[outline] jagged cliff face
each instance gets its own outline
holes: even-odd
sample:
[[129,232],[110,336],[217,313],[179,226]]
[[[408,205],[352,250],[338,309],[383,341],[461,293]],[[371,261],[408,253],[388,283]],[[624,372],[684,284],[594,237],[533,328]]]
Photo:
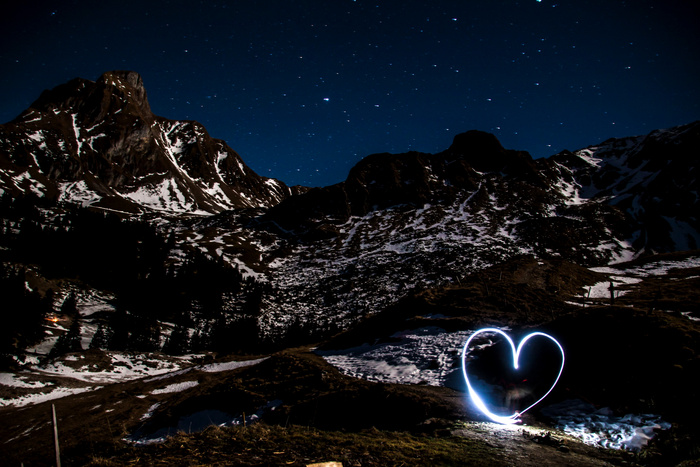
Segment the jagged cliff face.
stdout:
[[16,194],[29,191],[62,201],[129,212],[158,211],[172,213],[215,213],[226,209],[248,207],[271,207],[294,192],[282,182],[259,176],[245,165],[238,154],[222,141],[211,138],[198,122],[168,120],[152,114],[141,77],[136,72],[108,72],[94,82],[79,78],[46,92],[14,121],[0,127],[0,189]]

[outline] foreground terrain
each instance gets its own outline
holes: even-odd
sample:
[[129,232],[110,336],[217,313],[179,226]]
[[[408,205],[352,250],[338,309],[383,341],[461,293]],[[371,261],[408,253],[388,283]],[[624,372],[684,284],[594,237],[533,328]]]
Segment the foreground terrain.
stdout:
[[[2,450],[10,465],[47,465],[53,462],[51,403],[56,407],[64,465],[297,465],[334,460],[351,465],[673,465],[698,458],[693,402],[698,396],[696,383],[700,327],[694,313],[699,268],[696,254],[675,254],[594,271],[564,262],[543,262],[525,256],[470,276],[457,285],[419,292],[357,327],[313,348],[306,346],[265,354],[216,358],[203,354],[177,358],[92,350],[23,369],[2,385]],[[523,424],[509,427],[486,422],[470,405],[459,375],[459,350],[470,330],[493,325],[509,328],[514,335],[533,326],[556,335],[567,350],[566,372],[546,401],[523,416]],[[583,401],[596,411],[572,421],[570,412],[555,411],[571,401]],[[613,305],[606,288],[611,277],[620,285]],[[655,414],[647,419],[634,414]]]

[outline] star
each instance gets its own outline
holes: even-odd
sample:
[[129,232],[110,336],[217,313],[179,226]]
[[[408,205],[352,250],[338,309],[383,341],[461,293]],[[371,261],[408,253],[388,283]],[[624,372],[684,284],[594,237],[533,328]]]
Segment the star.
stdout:
[[[691,2],[656,3],[651,15],[648,4],[618,0],[606,1],[606,15],[569,3],[518,1],[505,8],[494,2],[412,3],[410,8],[392,8],[389,3],[327,2],[310,10],[297,0],[276,3],[273,9],[254,2],[204,4],[195,9],[174,1],[166,11],[145,1],[137,15],[127,12],[117,0],[70,2],[57,6],[19,3],[0,18],[3,48],[0,59],[0,120],[9,122],[27,108],[41,92],[78,76],[93,80],[109,69],[133,69],[142,75],[153,112],[168,119],[198,119],[213,137],[225,140],[254,169],[293,185],[308,179],[321,186],[343,181],[351,167],[367,154],[410,148],[425,152],[440,152],[451,145],[450,135],[473,129],[498,131],[503,147],[528,151],[537,158],[565,149],[576,149],[597,143],[599,137],[630,136],[697,120],[700,110],[700,91],[695,82],[700,73],[700,39]],[[29,28],[26,17],[35,17],[39,23]],[[93,28],[96,19],[106,17],[111,20]],[[603,106],[615,120],[601,115]]]

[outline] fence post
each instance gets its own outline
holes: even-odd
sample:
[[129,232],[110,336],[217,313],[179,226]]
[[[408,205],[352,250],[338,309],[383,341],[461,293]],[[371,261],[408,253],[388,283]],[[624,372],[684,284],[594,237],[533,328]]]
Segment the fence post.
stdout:
[[57,467],[61,467],[60,454],[58,434],[56,413],[54,404],[52,404],[53,429],[54,437],[56,464]]

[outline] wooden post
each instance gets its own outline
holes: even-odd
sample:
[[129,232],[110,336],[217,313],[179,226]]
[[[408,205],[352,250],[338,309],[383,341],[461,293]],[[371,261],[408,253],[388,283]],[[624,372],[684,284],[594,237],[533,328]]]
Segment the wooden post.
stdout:
[[52,414],[53,422],[54,442],[55,446],[56,466],[61,467],[59,443],[57,425],[57,420],[55,408],[55,404],[52,404]]

